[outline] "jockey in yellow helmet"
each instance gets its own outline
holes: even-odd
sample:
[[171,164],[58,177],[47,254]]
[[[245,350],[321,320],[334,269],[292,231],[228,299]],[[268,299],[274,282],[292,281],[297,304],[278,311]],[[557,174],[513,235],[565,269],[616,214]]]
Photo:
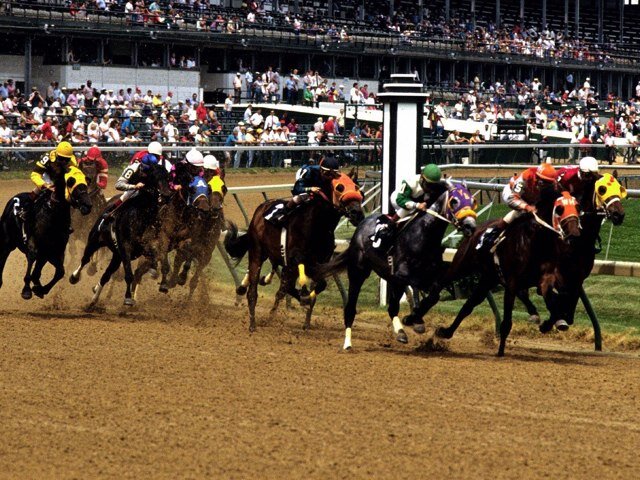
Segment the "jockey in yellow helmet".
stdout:
[[55,176],[66,173],[70,166],[78,166],[77,161],[74,154],[72,145],[67,140],[59,143],[55,149],[43,155],[36,163],[30,177],[36,186],[34,190],[34,197],[44,188],[53,189],[53,180]]

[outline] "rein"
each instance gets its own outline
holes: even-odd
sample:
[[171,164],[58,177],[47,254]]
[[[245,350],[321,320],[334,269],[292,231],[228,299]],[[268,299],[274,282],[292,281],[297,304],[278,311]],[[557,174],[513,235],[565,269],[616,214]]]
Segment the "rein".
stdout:
[[541,226],[550,230],[556,234],[563,240],[565,236],[563,231],[561,230],[557,230],[550,225],[536,214],[537,213],[532,213],[534,220]]

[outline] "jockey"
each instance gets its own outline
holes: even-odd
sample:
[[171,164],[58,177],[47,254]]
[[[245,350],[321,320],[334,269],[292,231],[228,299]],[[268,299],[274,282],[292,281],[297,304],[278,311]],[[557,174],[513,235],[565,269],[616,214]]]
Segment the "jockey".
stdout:
[[30,177],[36,186],[32,195],[34,197],[41,192],[43,188],[48,189],[53,189],[53,176],[66,173],[70,166],[77,166],[77,162],[73,152],[73,146],[68,142],[64,141],[59,143],[55,149],[43,155],[40,160],[36,162],[34,169],[31,174]]
[[537,205],[546,193],[552,191],[557,191],[558,187],[557,178],[558,174],[555,168],[549,163],[543,163],[538,166],[528,168],[517,177],[513,178],[509,184],[504,187],[502,194],[502,198],[512,210],[505,215],[493,228],[487,229],[483,237],[476,247],[479,250],[484,244],[486,248],[490,248],[504,230],[516,219],[528,213],[533,214],[537,212]]
[[79,166],[82,171],[82,165],[91,164],[95,165],[97,174],[96,179],[97,184],[100,189],[104,189],[107,187],[108,177],[108,164],[102,156],[100,149],[98,147],[94,146],[87,151],[86,156],[81,158],[79,161]]
[[594,157],[587,156],[582,158],[579,163],[579,166],[565,167],[558,169],[558,182],[563,189],[567,191],[573,196],[580,201],[584,192],[585,186],[590,184],[592,185],[600,178],[598,162]]
[[139,158],[125,168],[115,185],[116,190],[125,192],[118,199],[105,210],[102,218],[108,222],[113,219],[113,214],[117,208],[130,198],[136,194],[138,190],[144,188],[145,171],[149,169],[150,167],[159,163],[158,159],[154,154],[149,153]]
[[170,186],[173,190],[178,191],[182,189],[182,185],[185,184],[184,179],[185,174],[189,176],[188,185],[192,182],[195,177],[201,177],[203,173],[204,158],[201,152],[194,148],[192,148],[185,156],[183,160],[171,166],[170,172]]
[[154,141],[150,142],[146,150],[139,151],[134,154],[131,159],[130,164],[132,164],[137,161],[139,161],[148,154],[154,155],[158,160],[162,159],[163,155],[163,148],[160,142]]
[[436,164],[429,164],[422,168],[421,173],[403,181],[400,187],[391,194],[390,201],[395,210],[395,215],[383,215],[378,218],[374,234],[370,237],[373,248],[380,248],[392,235],[396,220],[405,218],[419,211],[426,211],[431,204],[449,187],[448,181],[442,179],[442,172]]
[[296,174],[296,181],[292,190],[293,197],[285,204],[280,203],[275,206],[276,210],[274,210],[265,217],[271,222],[279,226],[283,224],[285,219],[298,207],[303,204],[311,201],[320,194],[330,197],[332,190],[331,181],[340,176],[339,163],[335,157],[327,155],[320,161],[319,165],[305,165],[300,168]]
[[204,173],[203,175],[208,184],[212,192],[219,192],[224,197],[226,194],[227,188],[223,179],[222,179],[220,167],[218,160],[214,156],[209,154],[204,157],[203,162]]

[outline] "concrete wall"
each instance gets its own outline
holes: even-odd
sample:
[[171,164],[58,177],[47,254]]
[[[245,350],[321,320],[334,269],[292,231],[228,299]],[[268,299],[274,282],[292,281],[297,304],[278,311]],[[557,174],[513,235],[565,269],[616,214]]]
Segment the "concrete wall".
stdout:
[[24,56],[20,55],[0,55],[0,81],[5,81],[8,79],[12,79],[16,81],[24,81]]

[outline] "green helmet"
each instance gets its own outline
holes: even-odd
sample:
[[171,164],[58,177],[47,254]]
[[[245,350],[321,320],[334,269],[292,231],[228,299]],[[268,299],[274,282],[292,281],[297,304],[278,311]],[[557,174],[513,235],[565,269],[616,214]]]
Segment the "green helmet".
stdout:
[[422,168],[421,173],[422,178],[429,182],[435,183],[440,181],[442,177],[442,173],[440,169],[437,165],[433,164],[428,164]]

